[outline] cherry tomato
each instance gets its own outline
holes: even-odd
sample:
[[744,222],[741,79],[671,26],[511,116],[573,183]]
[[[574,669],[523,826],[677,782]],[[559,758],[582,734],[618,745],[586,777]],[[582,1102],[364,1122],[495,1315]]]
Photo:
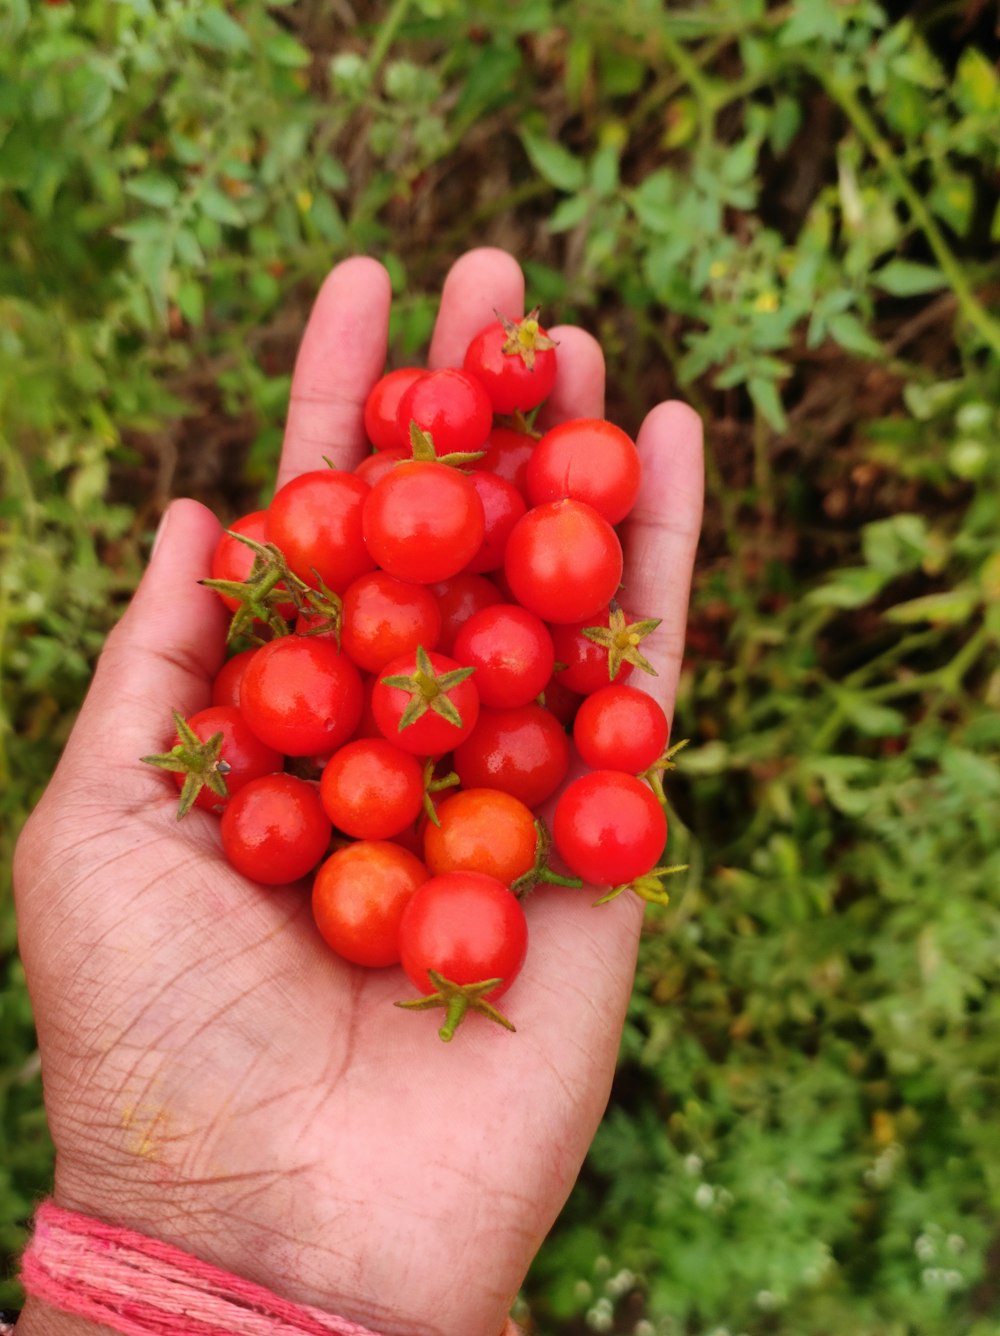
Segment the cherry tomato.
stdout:
[[354,470],[354,474],[372,487],[383,477],[393,469],[397,463],[412,457],[410,450],[399,447],[378,451],[368,456],[359,463]]
[[[474,683],[474,673],[443,690],[437,685],[436,678],[447,678],[464,668],[453,659],[433,652],[425,656],[434,677],[429,679],[420,667],[417,655],[408,654],[388,663],[372,689],[372,708],[375,719],[384,737],[398,747],[420,756],[439,756],[451,750],[467,738],[476,725],[480,708],[478,691]],[[452,722],[432,706],[436,701],[440,708],[444,697],[457,713],[460,723]],[[412,722],[404,723],[404,717],[415,702],[423,704],[424,710]],[[407,688],[388,684],[387,678],[406,679],[411,685]]]
[[432,461],[414,460],[401,462],[372,488],[362,515],[364,538],[374,563],[398,578],[424,584],[443,580],[458,573],[480,549],[485,533],[485,518],[482,503],[469,477],[447,466]]
[[213,682],[212,689],[212,704],[232,706],[239,709],[240,701],[240,691],[243,675],[256,649],[247,649],[232,656],[223,664]]
[[492,473],[476,471],[468,474],[483,506],[485,523],[484,537],[481,546],[464,568],[471,573],[494,571],[502,567],[509,535],[517,521],[526,513],[527,507],[523,497],[514,484]]
[[483,448],[492,426],[493,412],[489,396],[478,380],[459,368],[447,368],[427,373],[407,387],[400,400],[397,411],[397,421],[403,442],[408,443],[411,423],[415,422],[420,430],[430,435],[437,455],[459,452],[476,452]]
[[419,644],[431,650],[437,646],[441,627],[441,615],[435,595],[424,585],[411,584],[377,569],[360,577],[346,590],[343,600],[341,636],[342,649],[360,668],[377,675],[390,660],[415,651]]
[[[187,738],[177,736],[173,753],[144,759],[167,770],[183,794],[179,815],[183,815],[192,806],[218,814],[246,784],[255,779],[282,769],[283,755],[257,738],[238,707],[212,704],[184,721],[189,732]],[[206,781],[206,776],[215,782],[221,776],[229,797],[214,792]],[[204,746],[218,733],[222,739],[211,752]],[[163,764],[169,754],[173,762],[172,766]],[[192,745],[192,733],[198,741]]]
[[534,614],[516,604],[496,604],[474,613],[465,623],[456,637],[454,656],[459,663],[475,667],[476,685],[482,705],[499,708],[511,708],[529,703],[544,689],[552,673],[554,661],[552,638],[545,624]]
[[454,767],[465,788],[495,788],[514,796],[534,810],[555,792],[566,776],[570,760],[569,741],[562,727],[550,712],[535,703],[508,710],[482,709],[477,724],[465,742],[455,748]]
[[262,740],[288,756],[308,756],[328,754],[352,736],[360,720],[363,701],[362,683],[356,667],[329,639],[291,635],[279,638],[261,646],[246,669],[241,689],[241,707],[252,729]]
[[479,575],[464,572],[429,586],[437,598],[442,620],[441,632],[437,644],[439,652],[449,655],[453,654],[454,642],[459,630],[473,613],[483,608],[503,601],[503,596],[491,580]]
[[526,412],[542,403],[550,394],[555,383],[557,368],[555,346],[537,322],[536,312],[518,321],[502,318],[485,327],[471,340],[464,357],[463,367],[484,385],[496,414],[509,414],[519,411]]
[[669,732],[667,719],[660,705],[647,693],[626,685],[611,684],[588,696],[581,704],[575,718],[573,736],[581,758],[592,769],[616,770],[638,775],[652,765],[665,749]]
[[[225,531],[219,539],[212,557],[210,573],[212,579],[243,582],[249,577],[255,558],[253,550]],[[241,517],[229,525],[229,529],[263,545],[270,541],[268,511],[259,510]],[[277,612],[288,622],[294,621],[296,614],[295,604],[291,601],[278,605]],[[235,612],[240,606],[240,602],[235,596],[219,593],[220,597],[227,608]]]
[[556,672],[555,679],[564,687],[581,695],[587,695],[612,683],[622,684],[633,674],[633,665],[626,660],[622,661],[613,679],[610,673],[608,648],[597,644],[583,634],[585,629],[594,627],[608,629],[611,609],[605,608],[576,624],[554,625],[550,627],[557,662],[566,665]]
[[477,871],[494,877],[508,886],[534,866],[537,840],[533,813],[525,804],[511,795],[492,789],[468,789],[444,798],[437,810],[440,826],[427,822],[424,834],[425,861],[432,875],[454,871]]
[[331,826],[322,807],[316,785],[288,774],[272,774],[251,781],[236,794],[224,811],[220,827],[223,850],[230,864],[249,879],[267,885],[294,883],[312,870],[324,855],[330,840]]
[[323,771],[320,786],[320,795],[325,811],[337,829],[353,837],[364,840],[381,840],[396,835],[415,822],[422,809],[424,792],[423,767],[413,756],[380,737],[355,739],[334,753]]
[[398,421],[398,411],[400,398],[415,382],[428,373],[423,368],[407,367],[389,372],[382,376],[370,392],[364,407],[364,426],[367,437],[377,451],[402,447],[409,454],[409,436],[401,432]]
[[623,560],[619,539],[610,524],[585,502],[567,499],[536,507],[519,520],[509,536],[503,569],[517,601],[547,621],[559,623],[579,622],[606,606],[621,583]]
[[294,574],[311,586],[317,587],[317,577],[330,589],[340,595],[351,582],[376,564],[365,545],[362,533],[362,512],[371,490],[366,482],[353,473],[325,469],[301,474],[280,489],[273,499],[268,511],[268,528],[271,539],[280,549]]
[[550,679],[542,693],[544,705],[564,727],[572,727],[579,706],[583,699],[581,695],[565,687],[560,680],[560,676],[557,672]]
[[635,505],[641,480],[641,464],[635,444],[627,434],[610,422],[600,419],[576,419],[560,423],[542,436],[534,450],[527,469],[528,500],[535,506],[567,497],[587,502],[613,526],[623,520]]
[[662,808],[649,787],[639,779],[618,771],[600,770],[587,773],[569,784],[557,802],[553,822],[553,838],[559,853],[573,872],[587,882],[612,886],[627,883],[652,870],[663,852],[667,835],[667,822]]
[[474,470],[491,472],[511,482],[523,495],[527,495],[527,474],[528,464],[536,444],[536,438],[524,432],[496,425],[488,436],[485,454],[471,465]]
[[427,971],[432,969],[454,984],[471,984],[496,978],[501,981],[484,996],[490,1000],[500,997],[511,985],[523,965],[527,949],[527,924],[521,904],[506,886],[497,879],[477,872],[453,872],[429,878],[414,892],[403,914],[399,936],[401,963],[408,977],[422,993],[429,994],[437,990]]
[[312,910],[318,929],[328,945],[343,958],[358,965],[377,968],[397,964],[400,958],[399,938],[402,916],[416,889],[428,879],[428,871],[417,857],[397,844],[383,841],[362,840],[350,844],[336,852],[321,865],[315,876],[312,893]]

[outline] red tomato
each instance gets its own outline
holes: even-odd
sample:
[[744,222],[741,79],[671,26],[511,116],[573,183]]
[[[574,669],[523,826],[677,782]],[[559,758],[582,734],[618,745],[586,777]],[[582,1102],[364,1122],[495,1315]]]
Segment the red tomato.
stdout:
[[323,810],[316,785],[288,774],[272,774],[251,781],[233,798],[223,814],[220,828],[224,853],[230,864],[249,879],[267,885],[294,883],[312,870],[325,854],[331,835],[331,825]]
[[[192,806],[216,813],[222,812],[233,797],[250,781],[282,769],[283,755],[260,740],[251,729],[240,710],[234,707],[213,705],[196,713],[185,721],[188,738],[176,737],[173,751],[163,756],[143,759],[168,771],[182,793],[180,817]],[[228,792],[228,798],[213,791],[206,781],[218,782],[215,776],[221,777]],[[210,750],[205,746],[216,734],[221,734],[221,742]]]
[[348,743],[333,754],[323,772],[320,785],[320,796],[325,810],[336,828],[348,835],[362,840],[382,840],[398,834],[416,821],[422,809],[424,792],[423,767],[413,756],[380,737],[358,739]]
[[409,454],[409,436],[401,432],[398,422],[398,410],[401,397],[415,382],[427,374],[423,368],[407,367],[389,372],[382,376],[370,392],[364,407],[364,426],[368,439],[377,451],[402,447]]
[[516,604],[497,604],[473,613],[456,636],[454,655],[458,662],[475,668],[475,682],[482,705],[499,708],[511,708],[529,703],[544,689],[552,673],[554,658],[551,634],[539,617]]
[[389,661],[416,650],[418,644],[432,650],[437,646],[441,628],[441,615],[435,595],[424,585],[411,584],[377,569],[360,577],[344,592],[341,634],[342,649],[359,667],[370,673],[379,673]]
[[527,506],[522,495],[512,483],[492,473],[473,471],[469,476],[483,506],[485,521],[484,539],[479,549],[464,568],[471,573],[494,571],[502,567],[509,535],[517,521],[526,513]]
[[555,792],[566,776],[570,759],[569,741],[561,725],[546,709],[535,703],[508,710],[483,709],[476,726],[466,741],[455,749],[454,768],[465,788],[494,788],[515,796],[534,810]]
[[355,665],[328,638],[288,636],[271,641],[260,648],[247,668],[241,690],[241,708],[255,734],[287,756],[310,756],[328,754],[352,736],[360,720],[363,701],[362,683]]
[[484,385],[496,414],[509,414],[519,411],[526,412],[542,403],[551,393],[556,379],[557,361],[554,343],[537,323],[537,313],[533,312],[517,322],[502,318],[485,327],[470,341],[463,363],[464,368]]
[[438,651],[449,655],[453,653],[454,642],[459,630],[473,613],[483,608],[503,601],[503,596],[491,580],[479,575],[464,572],[429,586],[437,598],[442,620],[441,632],[437,644]]
[[571,727],[583,697],[563,685],[557,672],[544,687],[543,695],[545,708],[551,712],[564,727]]
[[667,719],[660,705],[648,694],[630,686],[611,684],[588,696],[581,704],[575,718],[573,733],[579,754],[587,766],[595,770],[616,770],[638,775],[654,763],[662,754],[666,746],[669,731]]
[[485,454],[471,465],[475,471],[489,471],[511,482],[524,496],[527,492],[527,468],[536,444],[535,437],[523,432],[500,426],[495,426],[487,439]]
[[[408,654],[388,663],[372,689],[372,709],[377,723],[384,737],[400,748],[421,756],[439,756],[459,745],[475,727],[479,714],[479,695],[471,674],[451,684],[450,679],[464,668],[454,660],[435,652],[425,656],[432,673],[429,677],[420,667],[417,654]],[[423,703],[423,712],[410,723],[403,722],[407,711],[415,702]],[[460,723],[452,722],[439,711],[446,701],[457,713]],[[407,688],[388,684],[387,678],[404,679],[410,684]]]
[[397,412],[397,420],[403,443],[409,442],[411,422],[432,438],[436,454],[444,455],[456,452],[476,452],[483,448],[492,426],[493,412],[488,394],[479,381],[456,367],[426,373],[407,388],[400,399]]
[[371,490],[366,482],[353,473],[324,469],[299,475],[279,490],[272,501],[268,513],[268,528],[271,539],[281,550],[292,572],[309,585],[317,587],[317,576],[335,593],[341,594],[351,582],[376,564],[365,545],[362,533],[362,512]]
[[641,466],[638,452],[632,439],[612,423],[601,419],[576,419],[561,423],[544,434],[537,444],[528,465],[527,482],[529,501],[536,506],[568,497],[588,503],[612,525],[618,524],[629,514],[637,498],[641,480]]
[[232,656],[225,662],[213,681],[212,690],[212,705],[227,705],[239,709],[240,701],[240,691],[243,675],[256,649],[247,649]]
[[429,878],[415,891],[404,912],[399,936],[402,967],[418,990],[428,995],[436,989],[427,972],[432,969],[454,984],[472,984],[496,978],[501,982],[484,995],[491,1000],[499,997],[509,988],[522,967],[527,951],[527,925],[522,907],[510,890],[498,879],[476,872],[453,872]]
[[605,629],[609,627],[610,609],[606,608],[576,624],[554,625],[550,627],[553,640],[556,661],[566,666],[556,672],[555,679],[564,687],[581,695],[587,695],[612,683],[623,684],[633,673],[633,665],[626,660],[622,661],[613,679],[610,673],[609,650],[583,635],[584,629],[595,627]]
[[662,808],[649,787],[639,779],[619,771],[601,770],[588,773],[570,783],[558,800],[553,821],[553,837],[557,850],[572,871],[587,882],[612,886],[627,883],[651,871],[663,852],[667,835],[667,822]]
[[368,456],[359,463],[354,470],[354,474],[372,487],[383,477],[393,469],[397,463],[412,457],[409,449],[397,448],[391,448],[375,452]]
[[[255,558],[253,550],[224,532],[219,539],[212,558],[210,574],[212,579],[243,582],[249,577]],[[229,525],[229,529],[264,545],[270,540],[269,535],[268,511],[259,510],[241,517]],[[279,615],[289,622],[295,621],[296,609],[294,602],[281,603],[277,609]],[[240,606],[240,601],[235,597],[220,593],[220,597],[227,608],[235,612]]]
[[449,467],[432,461],[413,460],[400,463],[373,487],[363,509],[363,535],[374,563],[401,579],[428,584],[448,578],[462,570],[480,548],[485,534],[485,518],[481,502],[469,477]]
[[531,869],[535,862],[537,835],[532,811],[517,798],[495,789],[468,789],[445,798],[437,809],[440,827],[428,821],[424,833],[424,853],[429,872],[434,875],[455,871],[476,871],[496,878],[508,886]]
[[399,940],[400,924],[405,910],[416,889],[429,878],[427,870],[416,856],[394,843],[364,840],[350,844],[334,853],[317,871],[312,890],[312,910],[318,929],[329,946],[347,961],[367,967],[384,967],[398,963],[400,957]]
[[509,536],[504,565],[505,574],[517,601],[545,620],[556,623],[576,623],[599,611],[613,596],[620,585],[623,566],[622,548],[612,526],[586,503],[567,499],[536,507],[519,520]]

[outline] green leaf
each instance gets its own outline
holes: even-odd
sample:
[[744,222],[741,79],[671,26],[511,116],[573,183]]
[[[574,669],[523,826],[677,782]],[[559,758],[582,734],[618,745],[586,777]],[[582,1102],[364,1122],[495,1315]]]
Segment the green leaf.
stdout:
[[839,570],[830,581],[806,593],[805,601],[811,606],[851,609],[862,607],[880,592],[885,583],[885,575],[868,567],[852,567]]
[[571,230],[580,224],[588,215],[592,207],[592,201],[587,194],[578,194],[563,199],[556,207],[550,216],[548,222],[548,228],[550,232],[555,233]]
[[200,196],[200,203],[202,211],[211,219],[219,223],[241,227],[245,225],[244,216],[234,201],[217,186],[210,185],[205,187]]
[[832,316],[828,323],[828,332],[838,344],[847,351],[866,357],[880,357],[884,354],[882,348],[866,329],[858,317],[848,311]]
[[485,115],[504,105],[514,97],[522,62],[518,49],[512,45],[496,45],[491,43],[482,48],[468,72],[454,113],[456,121],[462,126],[471,125]]
[[988,113],[996,109],[1000,100],[1000,77],[994,65],[975,46],[966,46],[959,59],[955,75],[955,97],[963,111],[970,114],[975,112]]
[[910,624],[925,621],[935,625],[948,625],[967,622],[981,603],[981,594],[973,586],[958,586],[951,590],[922,596],[896,605],[888,609],[884,615],[887,621],[898,624]]
[[787,419],[777,385],[774,381],[757,376],[751,376],[746,385],[755,407],[760,412],[771,427],[778,431],[784,431],[787,426]]
[[872,274],[872,283],[884,291],[894,296],[911,296],[938,290],[947,286],[947,279],[939,270],[931,266],[902,259],[894,259]]
[[268,33],[264,46],[267,58],[272,63],[282,67],[302,68],[310,64],[312,56],[291,34],[279,28],[274,28]]
[[904,715],[897,710],[866,699],[862,694],[838,693],[838,701],[847,719],[859,732],[870,737],[899,737],[906,731],[907,721]]
[[126,192],[136,198],[157,208],[169,208],[175,201],[179,192],[176,182],[169,177],[159,172],[147,172],[127,180],[124,187]]
[[244,28],[224,10],[214,5],[209,5],[185,14],[180,23],[180,30],[191,42],[228,54],[248,52],[251,48],[250,38]]
[[584,164],[560,144],[523,126],[520,131],[520,138],[531,163],[540,176],[550,184],[567,193],[579,191],[583,187],[586,176]]

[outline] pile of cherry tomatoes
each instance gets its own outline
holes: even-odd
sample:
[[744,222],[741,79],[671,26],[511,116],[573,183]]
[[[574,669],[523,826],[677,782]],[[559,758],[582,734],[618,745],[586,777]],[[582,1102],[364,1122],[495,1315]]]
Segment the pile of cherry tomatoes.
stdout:
[[[444,1039],[471,1009],[513,1028],[493,1005],[523,966],[529,940],[522,899],[539,882],[605,887],[604,900],[629,887],[647,899],[664,899],[658,864],[667,837],[661,774],[669,764],[667,717],[651,695],[626,684],[635,667],[654,673],[640,646],[656,621],[633,620],[618,603],[624,557],[616,528],[635,504],[641,481],[640,455],[630,437],[606,420],[572,419],[539,434],[529,425],[556,381],[557,348],[532,314],[517,322],[502,316],[472,339],[461,368],[395,370],[382,377],[366,400],[365,426],[373,451],[352,473],[325,466],[286,483],[265,510],[243,516],[220,539],[206,581],[231,609],[230,655],[215,680],[211,706],[185,720],[175,713],[176,744],[163,755],[143,758],[170,772],[181,787],[180,816],[194,806],[221,815],[221,846],[232,867],[264,886],[291,883],[312,874],[312,910],[321,936],[347,962],[377,968],[400,963],[421,996],[400,1006],[445,1008]],[[587,771],[563,787],[571,764],[570,735]],[[550,834],[537,812],[559,791]],[[572,876],[550,868],[552,849]]]

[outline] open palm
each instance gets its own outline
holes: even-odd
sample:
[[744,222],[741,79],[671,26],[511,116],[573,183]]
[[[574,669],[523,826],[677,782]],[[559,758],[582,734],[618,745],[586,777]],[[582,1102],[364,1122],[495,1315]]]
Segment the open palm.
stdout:
[[[541,887],[527,905],[531,942],[526,968],[504,1003],[517,1035],[472,1016],[450,1046],[439,1042],[435,1014],[405,1015],[390,1003],[413,992],[398,969],[366,971],[336,959],[315,932],[303,887],[265,889],[241,879],[222,860],[217,821],[196,809],[177,824],[175,790],[137,759],[168,744],[171,708],[189,715],[206,704],[222,652],[224,613],[216,596],[200,587],[220,526],[204,507],[186,500],[172,505],[141,589],[110,639],[62,762],[19,844],[16,871],[21,946],[37,1018],[48,1114],[57,1152],[55,1196],[60,1203],[162,1238],[290,1297],[344,1315],[390,1336],[495,1336],[536,1250],[573,1184],[606,1102],[633,970],[642,906],[630,895],[594,910],[590,893]],[[335,268],[318,297],[297,362],[279,484],[329,458],[349,468],[364,451],[361,405],[384,364],[389,301],[388,276],[375,261],[354,258]],[[701,511],[700,425],[682,404],[662,404],[649,414],[639,436],[645,484],[626,534],[626,602],[634,614],[664,619],[647,644],[661,675],[648,681],[670,712],[680,661],[691,570]],[[430,354],[431,366],[453,365],[495,308],[517,315],[524,307],[523,279],[516,262],[500,251],[479,250],[459,259],[446,282]],[[582,330],[560,328],[560,378],[545,420],[603,415],[604,370],[600,350]]]

